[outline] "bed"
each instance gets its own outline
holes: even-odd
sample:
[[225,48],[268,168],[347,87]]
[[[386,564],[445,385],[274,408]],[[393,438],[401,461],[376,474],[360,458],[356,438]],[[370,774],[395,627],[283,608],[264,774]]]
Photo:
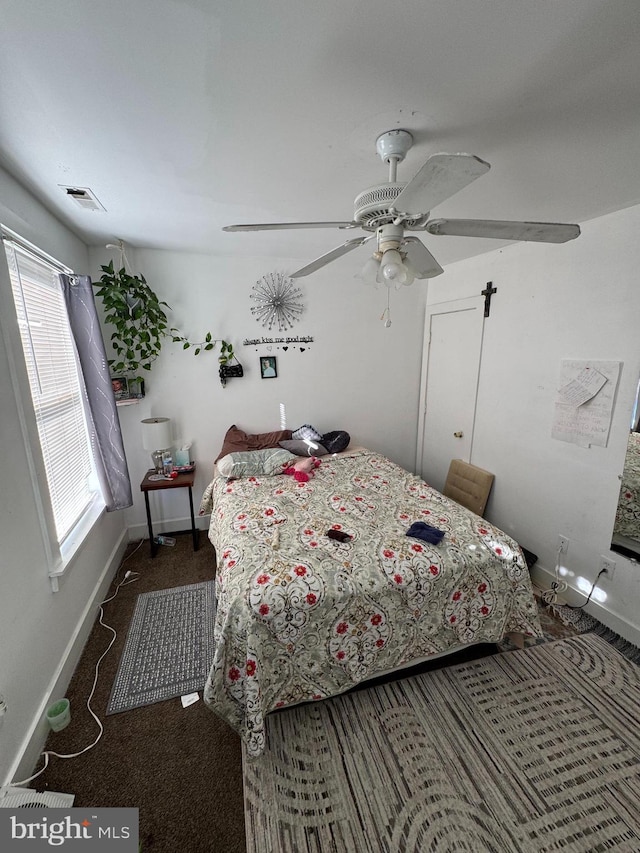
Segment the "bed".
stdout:
[[[496,643],[509,633],[542,636],[528,570],[521,549],[513,539],[375,451],[359,448],[324,457],[307,483],[285,476],[214,477],[203,497],[201,513],[211,512],[209,536],[217,555],[216,585],[215,656],[203,695],[207,705],[241,735],[250,758],[260,755],[265,746],[265,716],[276,709],[337,695],[367,680],[476,643]],[[422,521],[446,534],[438,545],[405,535],[415,521]],[[343,544],[325,535],[331,529],[347,532],[353,539]]]
[[624,537],[638,541],[640,537],[640,432],[630,432],[628,440],[628,446],[622,476],[621,487],[614,528],[614,537]]

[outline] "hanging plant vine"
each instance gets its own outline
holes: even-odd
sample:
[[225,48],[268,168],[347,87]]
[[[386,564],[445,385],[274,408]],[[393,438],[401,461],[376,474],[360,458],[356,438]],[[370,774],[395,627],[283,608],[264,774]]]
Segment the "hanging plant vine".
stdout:
[[100,267],[103,273],[96,293],[102,300],[105,312],[104,322],[115,329],[109,338],[117,357],[109,360],[110,369],[116,373],[135,373],[141,369],[148,371],[160,353],[165,337],[182,344],[184,350],[194,348],[194,355],[214,349],[217,342],[208,331],[203,341],[197,343],[190,340],[177,328],[169,326],[169,322],[165,309],[171,310],[167,303],[159,299],[147,283],[144,275],[131,275],[125,270],[124,253],[121,247],[122,267],[115,271],[113,260]]

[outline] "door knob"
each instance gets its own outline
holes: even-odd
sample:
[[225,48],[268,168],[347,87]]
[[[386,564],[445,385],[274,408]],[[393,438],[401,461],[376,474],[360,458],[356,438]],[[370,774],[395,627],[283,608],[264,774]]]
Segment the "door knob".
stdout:
[[454,437],[458,438],[462,438],[463,437],[463,433],[462,431],[458,431],[453,433]]

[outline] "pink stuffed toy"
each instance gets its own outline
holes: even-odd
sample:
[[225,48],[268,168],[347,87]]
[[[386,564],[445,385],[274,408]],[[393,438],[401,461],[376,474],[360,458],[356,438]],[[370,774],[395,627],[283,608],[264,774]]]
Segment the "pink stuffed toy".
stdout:
[[288,465],[284,468],[283,473],[288,475],[292,475],[297,482],[308,482],[314,471],[321,463],[317,457],[313,456],[311,457],[301,457],[292,465]]

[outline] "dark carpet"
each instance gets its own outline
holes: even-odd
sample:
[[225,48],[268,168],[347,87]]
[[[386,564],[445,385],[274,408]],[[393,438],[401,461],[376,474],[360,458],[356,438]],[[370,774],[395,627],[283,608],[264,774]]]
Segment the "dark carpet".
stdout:
[[[184,709],[178,697],[106,717],[105,712],[139,594],[211,580],[215,574],[215,554],[203,531],[198,552],[193,552],[190,536],[178,536],[175,547],[161,546],[155,559],[150,558],[146,540],[137,551],[132,544],[111,588],[110,596],[127,571],[139,573],[137,582],[121,588],[116,598],[105,606],[104,621],[117,630],[116,642],[102,663],[92,706],[104,726],[104,734],[95,747],[79,757],[67,760],[51,757],[48,769],[29,784],[31,788],[75,794],[75,807],[138,807],[140,814],[140,838],[143,853],[244,853],[245,847],[241,744],[238,736],[200,701]],[[64,731],[50,734],[45,748],[64,754],[77,752],[95,740],[99,728],[85,706],[94,680],[95,665],[111,640],[111,633],[96,622],[67,691],[72,710],[72,723]],[[567,625],[547,608],[540,607],[541,620],[547,641],[580,634],[578,627]],[[436,661],[420,670],[435,669],[497,652],[496,646],[482,646],[471,652]],[[509,640],[499,650],[510,650]]]
[[[199,550],[194,554],[190,536],[178,536],[175,547],[162,546],[154,559],[150,558],[147,540],[120,568],[115,582],[122,580],[126,571],[139,572],[139,581],[121,588],[116,598],[105,606],[104,621],[117,631],[116,643],[102,662],[92,707],[104,726],[104,734],[96,746],[80,757],[66,760],[52,757],[46,771],[30,783],[31,788],[75,794],[74,807],[137,807],[140,815],[140,837],[143,853],[245,853],[241,752],[239,737],[200,701],[183,709],[179,697],[107,717],[105,712],[139,593],[212,580],[215,574],[215,552],[202,531]],[[71,703],[72,722],[65,730],[50,734],[45,748],[64,754],[77,752],[97,738],[98,727],[85,706],[93,684],[95,664],[110,642],[112,634],[96,622],[66,694]]]

